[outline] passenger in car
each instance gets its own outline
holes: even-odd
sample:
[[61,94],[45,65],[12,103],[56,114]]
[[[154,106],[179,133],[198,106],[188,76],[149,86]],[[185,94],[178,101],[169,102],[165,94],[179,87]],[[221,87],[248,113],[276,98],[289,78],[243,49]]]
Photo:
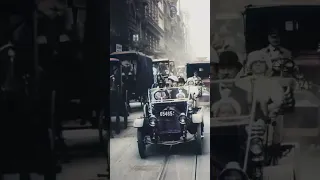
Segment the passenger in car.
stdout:
[[[248,76],[244,78],[239,79],[236,84],[239,87],[245,90],[251,94],[254,92],[258,101],[260,105],[256,112],[258,117],[256,118],[263,118],[264,116],[268,116],[268,112],[274,111],[281,107],[283,102],[284,94],[282,87],[277,81],[270,78],[270,74],[272,70],[272,63],[268,56],[265,52],[261,51],[254,51],[249,54],[246,66]],[[252,87],[252,78],[254,78],[254,87]]]
[[241,109],[240,105],[237,101],[232,98],[228,97],[230,98],[223,99],[213,104],[211,109],[213,113],[213,117],[230,117],[239,116],[241,113]]
[[[210,89],[210,95],[211,93],[210,99],[211,105],[221,99],[221,89],[229,89],[230,91],[230,96],[234,98],[240,105],[242,107],[242,111],[241,114],[247,114],[249,113],[248,104],[249,97],[247,92],[244,90],[238,87],[233,83],[212,83]],[[217,72],[217,76],[219,80],[226,79],[235,79],[242,67],[242,65],[239,61],[237,54],[232,51],[225,51],[220,54],[219,58],[219,62],[215,67],[215,71]]]
[[281,46],[280,36],[278,30],[271,28],[268,34],[268,39],[269,45],[261,50],[266,53],[269,57],[272,62],[276,60],[285,58],[290,59],[292,58],[292,54],[291,51]]

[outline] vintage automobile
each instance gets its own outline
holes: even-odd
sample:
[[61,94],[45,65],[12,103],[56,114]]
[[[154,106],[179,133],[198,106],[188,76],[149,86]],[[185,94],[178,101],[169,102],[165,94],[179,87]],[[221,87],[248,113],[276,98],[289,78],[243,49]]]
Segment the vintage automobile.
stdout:
[[175,64],[173,60],[165,59],[154,59],[153,61],[153,65],[157,70],[164,78],[168,78],[171,75],[176,74]]
[[134,126],[137,130],[138,148],[141,159],[147,157],[146,146],[149,144],[172,145],[189,142],[194,140],[195,149],[197,154],[202,154],[201,125],[203,121],[203,108],[196,106],[196,100],[193,94],[190,93],[188,85],[184,87],[164,88],[159,88],[149,89],[149,101],[144,105],[142,118],[135,119]]
[[[211,171],[213,175],[224,174],[222,171],[227,164],[231,162],[236,162],[246,174],[249,179],[256,180],[267,179],[274,176],[276,168],[283,168],[286,176],[282,179],[298,178],[299,167],[297,159],[299,155],[299,144],[284,143],[276,150],[273,145],[274,129],[278,118],[283,118],[282,114],[265,118],[256,119],[257,115],[261,112],[257,105],[255,94],[247,94],[249,88],[254,88],[254,80],[247,79],[237,80],[233,79],[229,80],[216,80],[211,82],[212,90],[219,88],[224,84],[235,84],[238,88],[220,90],[220,97],[212,98],[211,107],[210,134],[211,132],[211,147]],[[287,82],[291,82],[283,80],[282,83]]]
[[[120,133],[120,127],[121,129],[120,122],[120,117],[121,115],[124,119],[124,128],[127,128],[128,115],[129,115],[127,108],[128,107],[126,97],[127,99],[127,90],[123,89],[123,84],[121,75],[122,73],[122,66],[120,60],[114,58],[110,58],[110,110],[110,117],[115,116],[116,116],[116,133]],[[106,127],[107,123],[108,122],[101,122],[99,123],[105,125],[103,126],[101,127]],[[100,133],[102,130],[101,128]]]
[[[198,99],[200,101],[198,102],[204,105],[209,105],[210,99],[209,100],[210,94],[210,62],[208,61],[199,61],[201,62],[197,62],[187,63],[186,68],[186,74],[188,79],[187,81],[187,85],[190,85],[197,86],[199,90],[196,91],[199,93]],[[199,72],[198,73],[198,75],[201,79],[201,82],[199,82],[192,80],[195,71]]]
[[122,65],[122,70],[123,88],[128,91],[127,98],[127,103],[129,107],[129,111],[131,110],[130,105],[130,100],[137,100],[141,102],[141,107],[147,100],[147,90],[151,87],[154,82],[154,79],[152,65],[152,59],[146,55],[140,52],[132,51],[125,51],[121,52],[117,52],[111,53],[110,58],[114,58],[119,59]]
[[319,60],[319,47],[318,49],[319,40],[317,30],[320,29],[319,25],[313,25],[313,22],[320,17],[320,5],[317,1],[298,1],[288,3],[290,4],[276,3],[275,2],[268,4],[264,3],[260,4],[256,3],[247,7],[245,11],[245,25],[246,35],[245,33],[246,40],[247,52],[268,46],[266,29],[271,25],[279,30],[282,46],[292,51],[292,60],[299,70],[292,73],[296,80],[298,85],[295,91],[295,109],[293,113],[284,115],[284,126],[286,138],[298,142],[302,136],[308,142],[318,144],[320,132],[319,115],[320,100],[319,85],[320,82],[318,76],[320,71]]

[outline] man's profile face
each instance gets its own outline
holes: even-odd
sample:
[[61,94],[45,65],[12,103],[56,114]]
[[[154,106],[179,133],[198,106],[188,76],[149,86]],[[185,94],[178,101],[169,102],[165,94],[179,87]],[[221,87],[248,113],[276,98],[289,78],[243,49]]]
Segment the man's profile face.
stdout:
[[218,78],[221,79],[234,79],[236,76],[238,72],[238,69],[235,67],[219,67],[218,72]]

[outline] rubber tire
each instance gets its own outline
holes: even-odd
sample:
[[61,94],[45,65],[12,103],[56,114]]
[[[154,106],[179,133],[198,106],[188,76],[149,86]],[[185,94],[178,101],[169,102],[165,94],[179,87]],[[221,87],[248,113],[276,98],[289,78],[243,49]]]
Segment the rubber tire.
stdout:
[[102,109],[99,114],[98,121],[98,125],[99,137],[99,141],[103,146],[104,148],[105,146],[106,140],[104,136],[104,132],[106,128],[106,126],[105,128],[107,121],[106,123],[106,118],[104,114],[104,109]]
[[147,157],[146,153],[146,149],[145,136],[142,128],[138,128],[137,131],[137,138],[138,148],[139,154],[142,159],[145,159]]
[[129,113],[127,107],[126,108],[124,114],[124,129],[127,129],[128,125],[128,119]]
[[118,114],[116,117],[116,131],[115,129],[116,134],[120,134],[120,127],[121,129],[120,124],[120,117]]
[[202,155],[202,148],[203,150],[202,145],[203,145],[201,135],[201,124],[200,122],[197,126],[196,136],[195,143],[196,154],[198,155]]

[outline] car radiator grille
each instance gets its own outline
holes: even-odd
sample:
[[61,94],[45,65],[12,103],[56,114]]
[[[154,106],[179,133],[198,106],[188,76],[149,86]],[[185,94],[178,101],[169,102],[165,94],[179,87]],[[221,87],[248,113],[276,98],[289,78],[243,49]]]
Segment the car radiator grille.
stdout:
[[[170,103],[171,104],[164,103],[166,104],[156,104],[153,108],[153,112],[159,121],[158,124],[158,131],[161,135],[162,134],[181,133],[181,127],[178,118],[181,112],[185,112],[184,111],[186,108],[186,104],[182,103],[174,103],[176,104]],[[162,112],[165,108],[169,108],[168,107],[175,112],[175,115],[172,117],[160,117],[160,112]]]

